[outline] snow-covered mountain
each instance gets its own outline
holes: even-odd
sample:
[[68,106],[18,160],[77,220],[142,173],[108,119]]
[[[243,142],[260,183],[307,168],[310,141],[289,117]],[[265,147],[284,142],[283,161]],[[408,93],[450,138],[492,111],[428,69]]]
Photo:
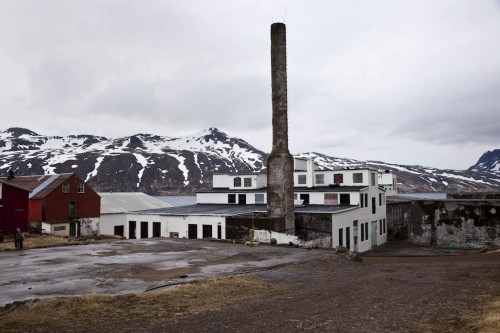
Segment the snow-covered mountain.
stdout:
[[89,135],[73,135],[65,137],[40,135],[27,129],[17,128],[11,128],[0,132],[0,174],[5,174],[12,168],[17,175],[75,172],[98,191],[141,191],[152,194],[191,193],[201,188],[210,187],[211,174],[215,172],[248,172],[259,171],[265,168],[267,155],[241,139],[229,137],[214,127],[192,135],[181,137],[169,137],[146,134],[141,134],[115,139]]
[[[74,172],[99,191],[141,191],[155,195],[178,194],[190,194],[198,190],[211,187],[211,175],[215,172],[258,172],[265,169],[267,154],[255,148],[242,139],[231,137],[215,128],[211,128],[192,135],[181,137],[170,137],[147,134],[140,134],[114,139],[90,135],[72,135],[64,137],[40,135],[27,129],[19,128],[10,128],[0,132],[0,175],[5,175],[11,169],[18,175],[46,174]],[[328,156],[317,153],[303,153],[296,156],[312,158],[324,169],[354,168],[361,166],[368,166],[382,170],[389,169],[397,173],[400,192],[428,192],[497,191],[500,187],[500,173],[479,168],[460,171],[454,170],[441,170],[429,167],[400,165],[374,161],[361,161]]]
[[469,168],[470,171],[485,172],[490,172],[500,174],[500,149],[496,149],[494,150],[485,152],[480,158],[477,163]]

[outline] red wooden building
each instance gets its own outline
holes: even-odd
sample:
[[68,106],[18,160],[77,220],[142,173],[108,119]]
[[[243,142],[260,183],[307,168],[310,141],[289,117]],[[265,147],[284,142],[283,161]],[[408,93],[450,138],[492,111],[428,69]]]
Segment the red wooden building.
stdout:
[[45,232],[63,235],[76,236],[84,233],[86,234],[98,231],[98,221],[100,217],[100,197],[97,193],[75,174],[70,173],[66,174],[45,175],[37,176],[14,176],[12,175],[7,178],[0,178],[3,183],[21,188],[30,190],[28,205],[28,220],[31,228],[44,229]]
[[4,181],[3,179],[0,179],[0,231],[4,234],[13,234],[18,227],[23,232],[28,231],[28,203],[30,190]]

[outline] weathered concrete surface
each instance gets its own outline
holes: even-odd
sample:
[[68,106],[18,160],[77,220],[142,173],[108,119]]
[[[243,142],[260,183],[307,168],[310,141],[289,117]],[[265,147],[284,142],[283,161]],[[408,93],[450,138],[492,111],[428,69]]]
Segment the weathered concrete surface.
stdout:
[[407,239],[411,242],[418,244],[438,246],[451,246],[471,248],[500,247],[500,200],[496,199],[485,200],[471,199],[458,200],[454,199],[444,200],[413,200],[409,202],[395,202],[387,205],[387,215],[389,231],[392,237]]
[[275,23],[271,25],[271,65],[272,87],[272,117],[273,133],[272,150],[267,160],[267,193],[268,213],[270,217],[285,217],[285,227],[288,234],[295,234],[293,186],[293,167],[294,163],[293,158],[288,149],[287,92],[287,72],[286,49],[286,26],[282,23]]
[[264,269],[275,266],[309,260],[325,253],[324,251],[308,251],[300,248],[263,246],[251,247],[238,244],[221,243],[196,240],[156,239],[130,240],[101,244],[47,248],[18,251],[0,252],[1,271],[0,292],[0,306],[12,302],[32,299],[93,293],[104,294],[116,294],[149,290],[170,285],[234,273]]

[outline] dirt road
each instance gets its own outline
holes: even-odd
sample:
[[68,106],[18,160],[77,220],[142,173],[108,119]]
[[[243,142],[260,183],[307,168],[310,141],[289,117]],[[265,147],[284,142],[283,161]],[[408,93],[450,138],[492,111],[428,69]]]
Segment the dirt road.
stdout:
[[[484,328],[482,318],[487,314],[487,306],[500,301],[500,252],[480,254],[475,251],[455,251],[414,247],[401,243],[392,243],[365,255],[362,263],[347,259],[345,254],[322,251],[265,247],[248,251],[241,245],[224,245],[235,250],[242,258],[259,256],[259,250],[269,253],[268,259],[288,257],[289,253],[300,253],[301,259],[286,265],[274,265],[273,269],[246,270],[242,280],[230,280],[219,283],[195,283],[185,290],[181,288],[164,292],[147,292],[148,300],[135,296],[107,298],[92,298],[90,304],[84,298],[74,301],[76,308],[67,314],[63,311],[71,305],[63,300],[50,303],[41,302],[16,306],[0,311],[0,330],[15,332],[27,331],[48,332],[86,332],[91,325],[93,332],[364,332],[477,332]],[[22,326],[15,328],[10,325],[15,322]],[[397,256],[388,256],[392,252]]]

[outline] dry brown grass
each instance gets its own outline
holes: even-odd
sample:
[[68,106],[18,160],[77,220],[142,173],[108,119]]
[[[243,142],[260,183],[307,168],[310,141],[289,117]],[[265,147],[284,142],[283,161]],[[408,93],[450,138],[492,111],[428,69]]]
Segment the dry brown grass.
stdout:
[[121,295],[117,296],[90,295],[44,300],[31,304],[0,308],[0,332],[43,332],[50,331],[54,332],[72,330],[80,331],[86,328],[98,331],[114,331],[127,330],[138,323],[158,324],[180,316],[189,315],[211,311],[219,311],[231,304],[246,300],[280,297],[287,290],[286,286],[239,276],[231,276],[193,284],[187,284],[171,290],[159,292]]
[[496,333],[500,332],[500,288],[497,288],[496,293],[490,300],[485,301],[485,302],[480,315],[476,319],[478,330],[478,332],[485,333]]
[[[96,240],[98,238],[78,238],[68,237],[49,235],[27,235],[23,242],[23,249],[44,248],[57,246],[70,245],[87,244]],[[16,250],[14,242],[12,236],[7,236],[4,242],[0,243],[0,251]],[[116,238],[104,236],[99,236],[98,239],[103,237],[111,239],[116,239]]]

